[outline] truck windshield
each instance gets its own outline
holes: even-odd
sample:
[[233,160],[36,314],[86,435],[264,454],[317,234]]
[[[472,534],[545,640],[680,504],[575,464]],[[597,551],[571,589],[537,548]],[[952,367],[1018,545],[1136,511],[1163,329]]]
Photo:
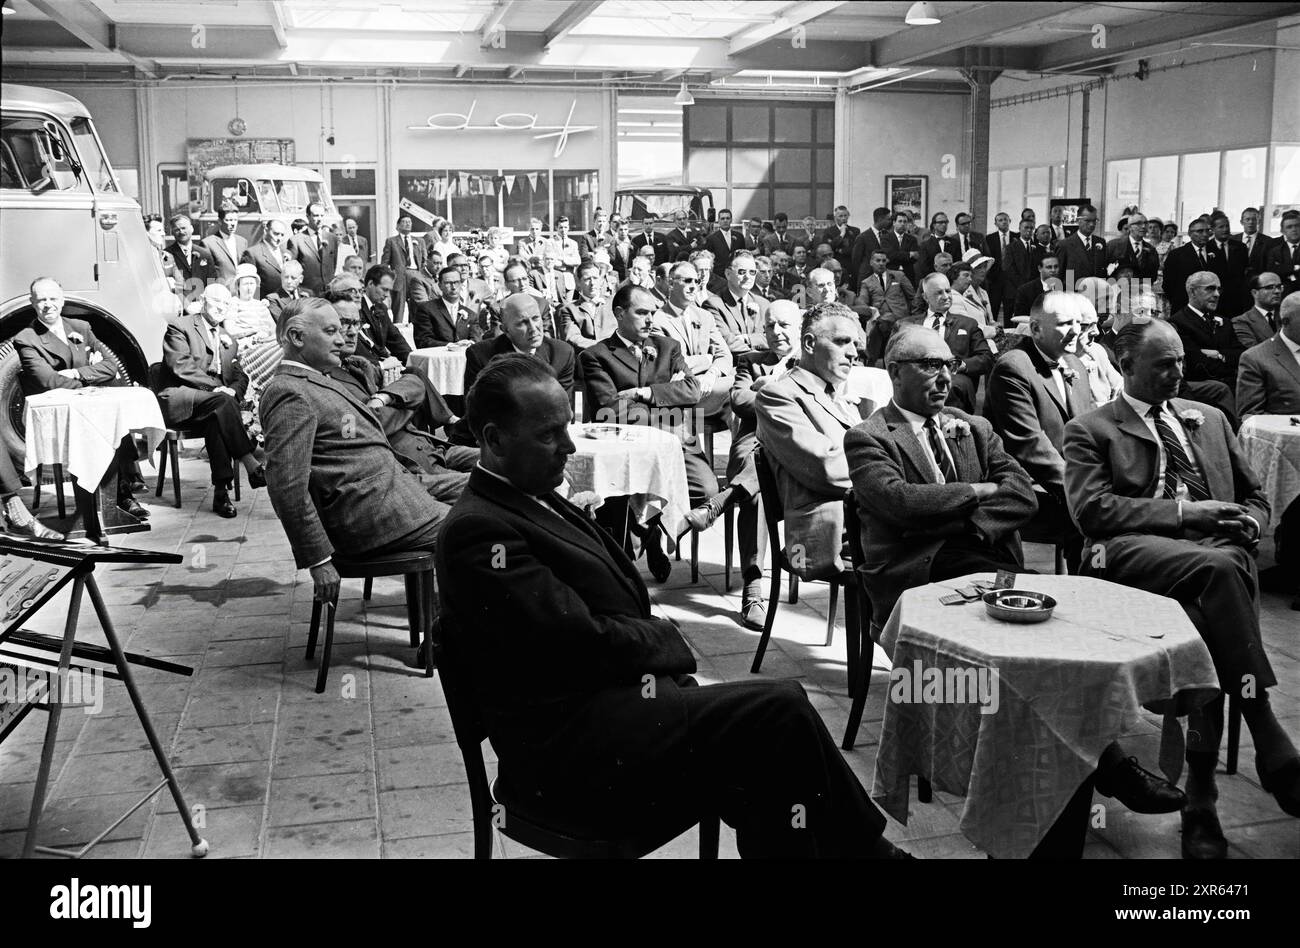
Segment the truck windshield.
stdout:
[[322,182],[298,180],[275,180],[274,184],[279,201],[281,211],[305,217],[307,206],[312,203],[321,203],[328,213],[329,207]]
[[45,121],[34,117],[6,116],[0,122],[0,188],[29,190],[39,192],[53,188],[75,186],[75,179],[68,159],[55,159],[50,137],[51,133]]
[[632,196],[623,196],[620,208],[627,207],[625,214],[633,220],[643,220],[648,217],[670,221],[678,211],[685,212],[691,220],[700,220],[700,209],[697,196],[693,193],[638,193]]
[[84,172],[92,186],[99,192],[116,193],[120,191],[111,167],[104,155],[90,120],[85,118],[72,119],[71,126],[76,146],[83,164]]

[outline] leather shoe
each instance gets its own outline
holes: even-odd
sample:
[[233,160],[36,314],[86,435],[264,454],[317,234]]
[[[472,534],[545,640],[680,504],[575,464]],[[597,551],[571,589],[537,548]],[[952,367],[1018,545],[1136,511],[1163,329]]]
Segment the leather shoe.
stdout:
[[120,500],[117,505],[119,509],[138,519],[144,520],[150,518],[150,512],[144,507],[132,496],[128,495]]
[[213,508],[213,512],[224,518],[233,518],[237,516],[237,511],[231,502],[228,493],[222,489],[214,490]]
[[1294,757],[1269,774],[1259,773],[1261,785],[1265,791],[1273,794],[1281,809],[1290,816],[1300,818],[1300,757]]
[[730,497],[730,490],[725,490],[698,507],[694,508],[685,515],[684,519],[695,532],[703,532],[714,524],[727,507]]
[[653,577],[658,583],[664,583],[671,577],[672,563],[660,544],[656,542],[647,544],[645,550],[646,561]]
[[264,465],[259,465],[256,470],[248,474],[248,480],[250,488],[256,489],[266,487],[265,469]]
[[18,525],[11,522],[8,527],[8,532],[27,535],[39,539],[45,539],[57,541],[62,541],[66,539],[64,534],[53,530],[45,526],[33,516],[26,524]]
[[766,622],[766,606],[762,600],[751,599],[743,601],[741,612],[741,622],[744,627],[757,631],[762,631]]
[[1135,757],[1128,757],[1112,767],[1097,770],[1095,786],[1097,791],[1106,796],[1116,798],[1133,812],[1148,814],[1172,813],[1183,809],[1187,802],[1186,795],[1170,782],[1142,768]]
[[1181,814],[1182,822],[1182,858],[1190,860],[1221,860],[1227,858],[1227,841],[1223,834],[1216,811],[1212,808],[1199,807],[1192,809],[1184,809]]

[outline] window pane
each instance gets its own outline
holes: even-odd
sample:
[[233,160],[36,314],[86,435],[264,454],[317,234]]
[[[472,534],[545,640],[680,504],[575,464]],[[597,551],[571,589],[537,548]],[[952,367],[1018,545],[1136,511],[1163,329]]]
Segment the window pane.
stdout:
[[725,182],[728,178],[726,170],[726,149],[704,148],[691,149],[688,158],[687,178],[690,183],[700,185]]
[[732,150],[732,181],[742,185],[763,183],[771,179],[769,149],[765,148],[736,148]]
[[816,182],[824,184],[834,182],[834,150],[823,148],[816,151]]
[[1164,223],[1176,218],[1178,156],[1161,156],[1142,159],[1141,192],[1140,209],[1148,218],[1157,217]]
[[1219,187],[1220,153],[1215,152],[1182,156],[1181,223],[1185,226],[1188,221],[1204,213],[1208,213],[1219,204]]
[[1272,207],[1272,218],[1267,224],[1267,231],[1274,235],[1281,235],[1281,214],[1290,207],[1300,206],[1300,145],[1275,146],[1271,203]]
[[768,187],[762,188],[733,188],[731,192],[732,196],[732,202],[733,220],[739,221],[744,218],[755,216],[765,219],[771,218],[772,213],[769,207],[770,200]]
[[1266,148],[1250,148],[1225,152],[1223,170],[1224,191],[1221,206],[1236,226],[1242,211],[1247,207],[1262,208],[1265,197]]
[[732,108],[732,136],[734,141],[761,141],[766,142],[770,140],[770,109],[766,106],[737,106]]
[[[50,136],[40,120],[25,118],[5,118],[0,126],[0,139],[3,143],[0,154],[4,158],[0,168],[0,181],[5,189],[28,189],[39,192],[57,187],[51,172],[59,172],[65,181],[73,178],[68,160],[56,160],[53,155]],[[85,175],[73,186],[80,190],[87,190]]]
[[376,194],[376,174],[374,169],[346,168],[341,169],[336,168],[330,170],[330,190],[333,196],[348,196],[352,195],[367,196]]
[[803,109],[777,107],[775,111],[775,122],[774,137],[776,142],[812,142],[812,111]]
[[780,212],[785,212],[793,223],[812,211],[811,191],[807,188],[775,188],[773,198],[773,213]]
[[1065,163],[1058,163],[1052,167],[1051,196],[1059,198],[1066,196],[1066,187],[1067,183]]
[[553,171],[555,195],[555,216],[568,216],[570,223],[570,230],[574,232],[584,232],[592,226],[594,209],[598,200],[598,173],[593,171]]
[[84,118],[77,118],[72,121],[71,128],[85,173],[89,175],[92,186],[99,192],[118,192],[119,189],[107,160],[101,150],[89,120]]
[[686,110],[686,122],[688,123],[690,136],[693,141],[706,141],[723,142],[727,141],[726,122],[726,108],[719,106],[689,106]]
[[1002,208],[1008,212],[1014,221],[1018,221],[1020,217],[1020,212],[1024,205],[1024,169],[1010,169],[1001,171],[1000,199]]
[[773,176],[775,180],[786,182],[810,181],[812,150],[801,148],[776,148],[774,152],[775,159]]
[[536,217],[549,227],[549,180],[547,171],[534,171],[507,169],[504,174],[503,187],[505,193],[502,225],[519,233],[527,233],[530,219]]
[[1140,199],[1140,183],[1141,163],[1139,159],[1113,161],[1107,164],[1106,188],[1101,209],[1101,222],[1117,220],[1124,207],[1138,203]]
[[451,217],[455,231],[461,232],[498,225],[495,170],[456,171],[452,178],[454,185],[451,189],[452,202]]
[[1038,196],[1047,196],[1049,189],[1049,170],[1047,166],[1031,167],[1026,170],[1026,180],[1025,189],[1027,195]]
[[[447,210],[448,173],[444,170],[418,169],[398,170],[398,194],[400,198],[405,198],[422,208],[434,217],[446,217]],[[427,230],[427,224],[417,219],[412,222],[419,231]]]

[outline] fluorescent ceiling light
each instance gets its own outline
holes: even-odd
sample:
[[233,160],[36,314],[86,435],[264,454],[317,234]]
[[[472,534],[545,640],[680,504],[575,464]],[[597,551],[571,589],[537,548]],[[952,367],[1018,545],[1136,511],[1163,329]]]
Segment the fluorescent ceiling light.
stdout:
[[908,9],[905,19],[906,25],[919,26],[938,25],[941,21],[933,5],[925,0],[919,0]]

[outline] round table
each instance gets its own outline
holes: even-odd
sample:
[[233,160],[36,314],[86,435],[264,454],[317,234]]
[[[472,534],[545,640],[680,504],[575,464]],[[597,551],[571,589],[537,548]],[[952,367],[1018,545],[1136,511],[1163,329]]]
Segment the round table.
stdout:
[[[674,434],[645,425],[570,425],[570,434],[576,449],[566,466],[566,481],[559,491],[580,507],[595,511],[608,497],[631,497],[631,512],[643,524],[657,514],[662,514],[662,522],[672,538],[685,529],[684,516],[691,510],[681,442]],[[588,430],[608,431],[614,437],[595,439],[586,435]]]
[[77,389],[56,389],[27,397],[25,404],[26,449],[25,470],[32,473],[38,465],[62,464],[67,474],[88,485],[98,485],[108,470],[123,437],[133,432],[145,433],[151,457],[165,435],[166,428],[156,396],[147,387],[85,387]]
[[1270,522],[1263,530],[1264,534],[1272,533],[1277,527],[1284,512],[1300,493],[1300,424],[1292,424],[1291,415],[1254,415],[1244,420],[1237,438],[1253,471],[1260,477],[1265,495],[1270,503]]
[[468,343],[458,343],[445,346],[415,349],[408,356],[407,365],[422,372],[441,395],[464,395],[464,378]]
[[1187,713],[1218,695],[1218,680],[1208,649],[1176,601],[1090,577],[1036,575],[1019,577],[1016,586],[1050,594],[1059,604],[1045,624],[1011,624],[989,618],[982,601],[946,607],[939,598],[976,580],[992,580],[992,574],[979,574],[913,588],[902,595],[882,633],[881,644],[893,663],[872,792],[887,812],[906,824],[910,774],[927,777],[934,788],[966,797],[959,828],[973,843],[995,858],[1024,858],[1030,855],[1096,768],[1103,748],[1135,727],[1142,705],[1166,714],[1159,765],[1175,781],[1183,758],[1182,730],[1174,715]]

